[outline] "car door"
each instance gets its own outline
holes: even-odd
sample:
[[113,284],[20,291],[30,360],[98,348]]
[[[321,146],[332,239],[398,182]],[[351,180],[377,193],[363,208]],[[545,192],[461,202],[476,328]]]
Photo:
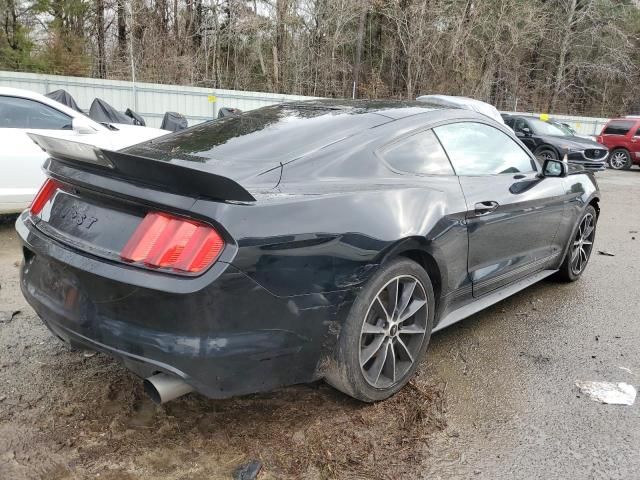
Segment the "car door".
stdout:
[[535,158],[520,145],[516,140],[496,126],[474,121],[443,124],[434,130],[446,151],[459,179],[467,203],[468,253],[468,272],[471,278],[474,296],[480,296],[544,268],[561,254],[562,246],[557,234],[565,208],[563,183],[561,178],[543,178],[538,175],[539,167]]
[[27,206],[44,180],[42,165],[47,155],[27,136],[27,132],[33,132],[60,137],[70,137],[74,135],[71,125],[72,118],[64,113],[34,100],[19,97],[7,96],[0,96],[0,143],[3,147],[3,153],[0,159],[0,166],[2,173],[0,177],[0,202],[7,205],[14,204],[16,212]]
[[538,146],[540,142],[535,138],[533,129],[524,118],[516,118],[514,125],[514,131],[516,135],[527,147],[530,151],[534,152]]

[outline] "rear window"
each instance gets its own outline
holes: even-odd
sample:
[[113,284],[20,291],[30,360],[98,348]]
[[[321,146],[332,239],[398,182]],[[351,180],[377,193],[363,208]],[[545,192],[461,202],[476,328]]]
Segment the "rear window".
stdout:
[[634,125],[634,121],[619,120],[609,122],[601,134],[618,135],[626,135]]
[[358,111],[321,107],[285,104],[280,106],[266,107],[237,116],[210,121],[179,132],[152,140],[146,146],[156,151],[164,152],[167,160],[179,159],[209,162],[233,162],[239,160],[258,163],[272,161],[285,163],[311,151],[315,150],[390,120],[385,117]]

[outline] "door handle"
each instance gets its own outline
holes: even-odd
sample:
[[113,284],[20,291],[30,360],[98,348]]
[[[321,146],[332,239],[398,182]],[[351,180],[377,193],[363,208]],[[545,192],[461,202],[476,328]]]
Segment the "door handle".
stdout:
[[479,202],[475,204],[475,208],[474,212],[476,216],[480,216],[488,214],[492,212],[497,209],[499,205],[498,202],[492,201],[482,201],[484,202]]

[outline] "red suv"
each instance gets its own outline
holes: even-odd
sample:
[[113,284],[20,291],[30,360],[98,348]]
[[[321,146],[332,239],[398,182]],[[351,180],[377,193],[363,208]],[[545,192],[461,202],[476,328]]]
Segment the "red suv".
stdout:
[[609,162],[609,167],[616,170],[625,169],[629,169],[634,164],[640,165],[640,117],[631,118],[612,119],[606,124],[601,133],[597,138],[598,142],[608,147],[610,151]]

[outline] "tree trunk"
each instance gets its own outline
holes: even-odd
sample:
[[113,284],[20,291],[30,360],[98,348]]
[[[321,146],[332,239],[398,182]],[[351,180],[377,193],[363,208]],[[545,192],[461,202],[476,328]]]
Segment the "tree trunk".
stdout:
[[549,111],[552,112],[556,110],[558,98],[563,86],[565,73],[567,56],[568,54],[572,39],[571,33],[573,29],[573,24],[577,6],[577,0],[570,0],[569,4],[568,17],[562,36],[558,59],[558,61]]
[[284,64],[286,45],[286,23],[288,8],[288,4],[289,0],[276,0],[276,43],[274,51],[274,61],[284,62],[280,65],[274,65],[274,73],[279,74],[275,77],[274,82],[276,85],[276,92],[280,93],[284,83],[285,71]]
[[104,14],[105,9],[104,0],[96,0],[96,19],[97,39],[98,47],[97,70],[98,78],[106,78],[106,68],[105,37]]
[[126,60],[127,44],[126,19],[126,13],[125,0],[117,0],[116,12],[117,16],[117,53],[118,57],[122,60]]
[[368,9],[366,4],[360,15],[359,19],[357,35],[355,56],[355,60],[353,68],[353,97],[354,99],[358,97],[358,93],[359,77],[363,43],[364,31],[366,19],[368,13]]

